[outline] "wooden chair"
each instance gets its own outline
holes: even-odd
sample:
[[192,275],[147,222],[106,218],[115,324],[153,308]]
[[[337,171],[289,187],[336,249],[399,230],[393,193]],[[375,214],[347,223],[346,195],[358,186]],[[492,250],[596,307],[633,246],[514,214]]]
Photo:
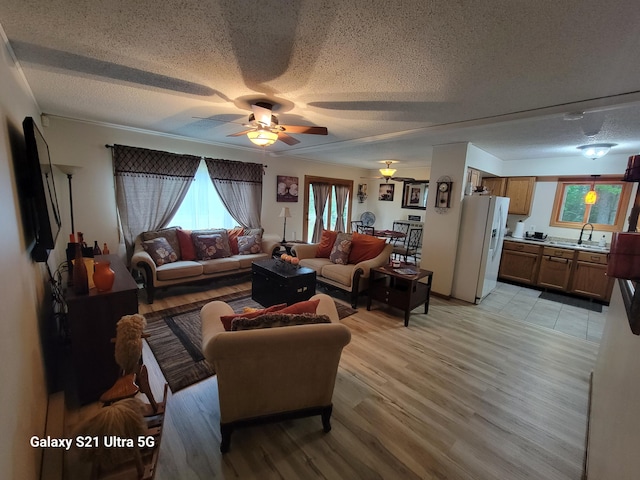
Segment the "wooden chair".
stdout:
[[423,228],[411,228],[406,238],[406,243],[403,245],[394,247],[393,253],[402,257],[404,262],[408,262],[408,257],[413,256],[414,261],[417,265],[417,260],[419,255],[418,251],[421,247],[422,240],[422,236]]
[[357,221],[351,221],[351,231],[354,232],[359,232],[359,226],[362,226],[363,224],[364,223],[360,220],[355,220]]
[[374,228],[375,227],[371,226],[360,225],[358,228],[357,232],[361,234],[373,236],[375,232]]

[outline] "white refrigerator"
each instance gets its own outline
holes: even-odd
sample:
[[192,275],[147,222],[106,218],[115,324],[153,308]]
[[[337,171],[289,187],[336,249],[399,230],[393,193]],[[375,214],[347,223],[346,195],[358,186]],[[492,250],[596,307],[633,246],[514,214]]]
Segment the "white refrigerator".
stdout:
[[462,202],[462,213],[452,291],[452,296],[465,301],[478,304],[496,287],[506,225],[509,203],[509,198],[483,195],[465,196]]

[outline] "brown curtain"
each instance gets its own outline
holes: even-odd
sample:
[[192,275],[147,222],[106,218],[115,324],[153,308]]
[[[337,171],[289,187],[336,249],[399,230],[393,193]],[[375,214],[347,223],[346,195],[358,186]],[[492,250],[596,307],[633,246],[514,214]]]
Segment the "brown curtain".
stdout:
[[262,183],[264,172],[262,164],[235,161],[219,159],[205,158],[209,175],[218,194],[231,216],[242,226],[248,228],[261,228],[262,187]]
[[315,221],[312,239],[312,243],[317,243],[321,240],[322,231],[324,228],[323,216],[326,206],[331,187],[331,185],[327,183],[312,183],[311,185],[314,198],[314,204],[316,219]]
[[112,152],[113,156],[117,207],[121,230],[125,243],[128,259],[132,256],[135,239],[141,232],[158,229],[165,226],[174,215],[187,192],[200,162],[200,157],[178,154],[119,145],[114,145]]
[[344,211],[347,204],[349,193],[350,188],[345,185],[335,185],[336,203],[336,207],[337,217],[335,226],[334,230],[340,232],[346,232],[346,227],[344,221]]

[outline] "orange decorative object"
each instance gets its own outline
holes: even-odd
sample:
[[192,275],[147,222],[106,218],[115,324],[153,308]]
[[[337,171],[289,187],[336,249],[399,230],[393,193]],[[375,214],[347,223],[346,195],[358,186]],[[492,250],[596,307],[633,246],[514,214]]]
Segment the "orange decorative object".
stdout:
[[110,290],[113,286],[115,278],[115,273],[110,267],[110,262],[107,261],[95,262],[95,271],[93,275],[93,280],[96,287],[99,291],[106,291]]
[[299,258],[295,257],[292,257],[291,259],[291,263],[294,265],[298,265],[299,263]]

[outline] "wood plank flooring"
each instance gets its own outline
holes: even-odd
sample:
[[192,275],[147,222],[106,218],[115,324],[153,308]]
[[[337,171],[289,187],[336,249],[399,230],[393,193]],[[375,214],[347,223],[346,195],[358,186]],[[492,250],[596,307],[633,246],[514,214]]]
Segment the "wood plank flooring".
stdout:
[[[319,417],[241,429],[233,433],[230,452],[221,456],[217,388],[215,376],[169,396],[156,479],[372,479],[450,479],[473,480],[517,479],[574,480],[581,479],[587,416],[589,372],[593,369],[598,346],[590,342],[496,314],[462,302],[432,297],[429,314],[424,316],[422,306],[413,311],[408,329],[403,326],[402,312],[378,306],[368,313],[362,299],[358,313],[341,321],[352,330],[352,342],[344,349],[335,388],[331,433],[323,434]],[[200,288],[163,295],[151,306],[141,303],[141,314],[249,288],[249,282],[227,285],[213,291]],[[147,346],[144,356],[156,394],[160,395],[163,377]],[[85,415],[75,413],[72,422]]]

